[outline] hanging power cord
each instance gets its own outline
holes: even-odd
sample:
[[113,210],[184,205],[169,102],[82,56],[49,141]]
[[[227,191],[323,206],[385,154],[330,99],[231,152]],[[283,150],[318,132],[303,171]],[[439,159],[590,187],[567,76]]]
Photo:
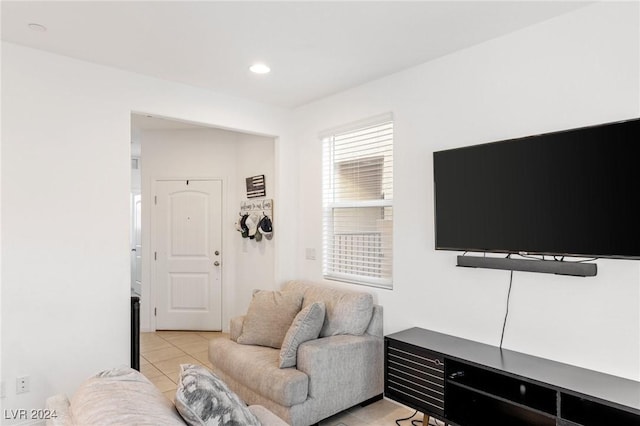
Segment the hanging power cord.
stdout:
[[418,412],[417,410],[410,416],[405,418],[397,419],[396,418],[395,422],[397,426],[403,426],[399,423],[407,420],[411,420]]
[[509,311],[509,306],[510,296],[513,280],[513,270],[511,270],[510,273],[510,279],[507,298],[505,317],[504,318],[501,337],[500,344],[500,349],[502,349],[502,347],[504,336],[507,319]]
[[[413,419],[418,413],[417,409],[411,416],[404,418],[394,420],[397,426],[403,426],[399,423],[404,421],[411,420],[411,424],[414,426],[419,426],[423,424],[423,421],[418,419]],[[429,425],[437,426],[441,426],[442,425],[447,426],[447,424],[443,422],[437,420],[433,418],[430,418]],[[435,422],[432,425],[431,421]]]

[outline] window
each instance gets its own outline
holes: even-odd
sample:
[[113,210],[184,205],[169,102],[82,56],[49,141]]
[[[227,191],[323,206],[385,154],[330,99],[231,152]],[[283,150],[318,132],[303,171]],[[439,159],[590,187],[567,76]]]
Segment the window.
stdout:
[[325,278],[388,288],[392,287],[393,177],[393,123],[389,115],[347,129],[331,132],[323,137],[323,274]]

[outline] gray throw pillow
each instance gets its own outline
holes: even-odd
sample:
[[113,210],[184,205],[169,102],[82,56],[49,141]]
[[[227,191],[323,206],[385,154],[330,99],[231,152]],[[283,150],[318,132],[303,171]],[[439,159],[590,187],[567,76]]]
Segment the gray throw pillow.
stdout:
[[300,311],[295,317],[284,338],[279,356],[279,367],[284,368],[296,366],[297,361],[297,351],[300,344],[317,338],[323,326],[325,314],[325,306],[323,302],[315,302]]
[[254,293],[253,297],[244,320],[241,335],[237,338],[237,343],[249,345],[256,345],[280,348],[283,340],[293,320],[302,307],[303,296],[299,293],[261,290]]
[[195,426],[260,426],[260,423],[236,394],[229,390],[226,384],[204,367],[190,364],[181,364],[180,369],[180,376],[175,398],[175,404],[178,411],[188,425]]

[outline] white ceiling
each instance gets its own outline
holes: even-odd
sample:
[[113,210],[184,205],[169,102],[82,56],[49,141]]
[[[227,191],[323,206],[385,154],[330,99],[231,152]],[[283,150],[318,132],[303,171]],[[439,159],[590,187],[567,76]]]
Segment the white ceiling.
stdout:
[[[2,1],[1,19],[3,40],[126,70],[210,89],[217,92],[284,107],[295,107],[522,28],[584,6],[585,2],[567,1],[470,1],[286,2],[137,1],[111,2],[74,1],[64,2]],[[254,75],[247,69],[254,61],[265,61],[273,71],[267,75]],[[47,32],[37,32],[28,28],[29,22],[47,26]]]

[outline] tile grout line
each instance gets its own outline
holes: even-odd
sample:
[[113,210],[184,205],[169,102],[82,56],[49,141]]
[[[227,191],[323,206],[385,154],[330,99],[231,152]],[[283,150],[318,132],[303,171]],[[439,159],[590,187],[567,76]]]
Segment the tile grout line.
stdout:
[[[162,377],[168,380],[172,383],[176,384],[175,380],[171,379],[171,378],[155,364],[162,361],[152,362],[145,358],[153,368],[159,371],[162,375],[152,378],[157,380],[158,377]],[[153,333],[154,336],[160,339],[164,342],[169,345],[169,348],[174,348],[179,350],[180,352],[184,354],[184,352],[174,344],[165,338],[161,335],[157,333]],[[161,393],[165,394],[165,392],[171,392],[171,390],[168,390]],[[150,377],[149,380],[153,381]],[[162,348],[167,350],[168,348]],[[140,355],[143,356],[145,355]]]

